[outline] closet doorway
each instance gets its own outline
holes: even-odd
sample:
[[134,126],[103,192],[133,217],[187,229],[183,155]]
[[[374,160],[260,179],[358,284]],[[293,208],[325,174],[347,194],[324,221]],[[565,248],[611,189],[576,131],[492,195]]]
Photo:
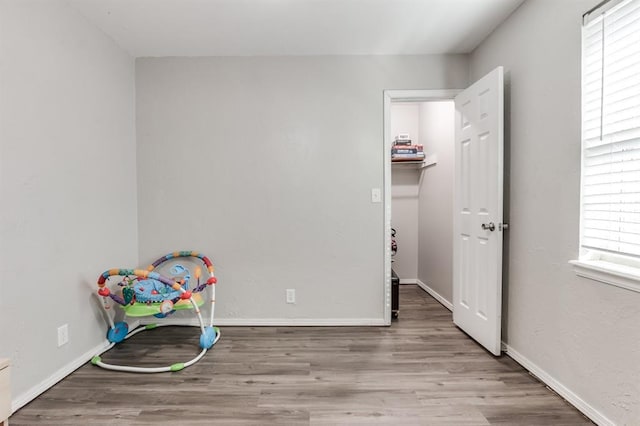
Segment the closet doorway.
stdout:
[[[453,98],[460,92],[456,90],[390,90],[384,92],[385,166],[385,189],[384,193],[386,250],[385,259],[385,293],[389,302],[391,290],[390,278],[392,269],[400,277],[400,284],[417,284],[448,308],[452,310],[453,200],[454,185],[455,109]],[[412,145],[422,145],[425,159],[392,161],[391,150],[397,137],[408,134]],[[397,254],[391,257],[391,228],[396,229]],[[385,308],[385,317],[390,322],[391,315],[389,303]],[[402,307],[400,303],[400,318],[402,315]]]

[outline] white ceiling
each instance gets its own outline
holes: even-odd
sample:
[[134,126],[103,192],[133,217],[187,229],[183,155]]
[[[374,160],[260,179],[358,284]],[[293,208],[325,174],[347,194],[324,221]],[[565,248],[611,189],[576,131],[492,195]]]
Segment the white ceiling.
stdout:
[[524,0],[68,0],[68,2],[133,56],[139,57],[158,56],[221,56],[423,54],[469,53]]

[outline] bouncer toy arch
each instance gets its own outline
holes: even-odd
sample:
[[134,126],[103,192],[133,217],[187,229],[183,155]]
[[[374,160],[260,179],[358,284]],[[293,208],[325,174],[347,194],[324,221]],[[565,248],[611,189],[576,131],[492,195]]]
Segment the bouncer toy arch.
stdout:
[[[199,344],[202,350],[197,356],[189,361],[160,367],[139,367],[109,364],[102,361],[100,356],[117,344],[140,332],[171,324],[150,324],[141,326],[130,331],[126,321],[115,322],[107,312],[109,327],[106,335],[110,345],[91,360],[93,364],[106,369],[121,371],[148,373],[178,371],[199,361],[220,338],[220,331],[213,324],[215,301],[215,286],[217,279],[214,274],[214,267],[209,258],[195,251],[181,251],[168,254],[155,261],[146,269],[109,269],[100,275],[97,282],[99,295],[102,296],[103,306],[107,311],[110,307],[110,301],[114,302],[123,310],[125,317],[140,317],[153,316],[159,318],[164,318],[179,310],[192,310],[198,319],[201,332]],[[201,281],[202,270],[200,266],[195,267],[193,278],[188,268],[174,261],[169,268],[170,278],[160,274],[154,270],[166,262],[180,258],[192,258],[205,267],[208,273],[208,278]],[[205,325],[200,308],[204,303],[203,296],[210,288],[210,316],[209,325]],[[112,277],[120,277],[118,284],[119,291],[114,291],[107,285]]]

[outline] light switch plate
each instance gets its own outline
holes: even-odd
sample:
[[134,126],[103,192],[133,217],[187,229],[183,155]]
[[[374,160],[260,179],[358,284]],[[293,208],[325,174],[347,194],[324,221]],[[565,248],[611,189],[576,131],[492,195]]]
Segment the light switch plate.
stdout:
[[381,189],[379,188],[372,188],[371,191],[371,202],[374,203],[380,203],[382,200],[381,193]]

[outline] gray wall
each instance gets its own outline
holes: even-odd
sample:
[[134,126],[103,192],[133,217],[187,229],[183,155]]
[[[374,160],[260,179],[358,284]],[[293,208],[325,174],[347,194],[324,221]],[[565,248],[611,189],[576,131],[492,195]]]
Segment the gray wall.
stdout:
[[510,185],[507,195],[511,228],[507,233],[504,304],[506,328],[504,338],[510,347],[568,389],[593,409],[616,424],[638,424],[640,415],[640,294],[576,276],[567,261],[577,258],[579,239],[580,146],[581,16],[600,0],[528,0],[477,49],[471,56],[472,81],[499,65],[505,65],[508,87],[507,163]]
[[423,144],[425,151],[429,158],[435,155],[438,163],[423,169],[403,164],[394,164],[392,170],[392,226],[398,230],[397,240],[399,247],[398,253],[394,259],[393,268],[402,280],[419,282],[441,297],[440,301],[450,305],[452,298],[452,219],[454,128],[455,109],[453,101],[435,101],[431,102],[391,103],[390,125],[392,137],[401,131],[410,131],[413,142]]
[[418,277],[421,282],[444,299],[447,303],[452,303],[453,207],[454,148],[455,137],[454,128],[455,108],[453,101],[440,101],[420,103],[421,140],[427,153],[437,155],[437,165],[428,167],[423,171],[421,184],[419,188]]
[[[197,249],[214,258],[219,278],[216,315],[221,323],[332,323],[357,323],[380,322],[383,318],[383,205],[370,203],[370,188],[383,188],[383,90],[414,88],[461,88],[467,85],[467,58],[463,56],[381,56],[331,57],[304,57],[202,58],[149,58],[136,61],[139,221],[140,260],[146,262],[170,250]],[[297,290],[297,304],[285,305],[285,290],[289,287]]]
[[418,274],[418,192],[420,173],[415,166],[393,164],[392,169],[392,221],[391,225],[396,231],[396,240],[398,247],[397,255],[393,257],[392,267],[403,283],[416,282]]
[[[420,171],[413,165],[392,163],[392,206],[391,225],[397,232],[395,240],[398,244],[398,251],[393,260],[393,269],[400,279],[415,283],[418,275],[418,190]],[[416,102],[392,102],[390,110],[390,135],[393,140],[400,133],[409,133],[413,144],[420,144],[420,104]]]
[[[74,362],[84,362],[93,349],[104,342],[107,326],[94,302],[97,275],[107,268],[137,264],[137,241],[136,208],[134,62],[109,39],[61,1],[30,1],[5,0],[0,3],[0,196],[2,203],[0,227],[0,356],[12,359],[12,399],[24,403],[41,391]],[[57,348],[57,326],[69,324],[69,344]]]

